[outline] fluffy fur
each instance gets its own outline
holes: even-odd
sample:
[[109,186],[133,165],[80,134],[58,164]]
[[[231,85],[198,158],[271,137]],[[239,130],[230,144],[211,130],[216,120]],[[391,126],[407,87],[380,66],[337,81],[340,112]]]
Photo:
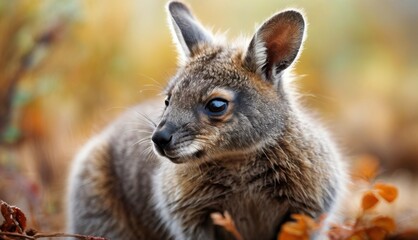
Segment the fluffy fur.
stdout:
[[[303,213],[316,218],[326,212],[331,212],[344,186],[344,169],[337,150],[325,131],[306,112],[298,103],[285,77],[290,65],[297,57],[302,44],[305,30],[305,22],[301,14],[293,10],[276,14],[266,21],[257,31],[247,48],[215,43],[209,33],[201,27],[184,4],[172,1],[168,6],[169,17],[174,29],[173,33],[183,54],[184,61],[166,88],[166,108],[163,100],[151,101],[133,108],[91,141],[77,157],[70,177],[69,198],[69,227],[71,232],[108,237],[114,239],[232,239],[231,235],[221,228],[214,225],[210,218],[210,213],[228,211],[234,219],[237,228],[245,239],[275,239],[280,228],[292,213]],[[207,106],[215,98],[227,102],[227,109],[219,115],[212,115]]]

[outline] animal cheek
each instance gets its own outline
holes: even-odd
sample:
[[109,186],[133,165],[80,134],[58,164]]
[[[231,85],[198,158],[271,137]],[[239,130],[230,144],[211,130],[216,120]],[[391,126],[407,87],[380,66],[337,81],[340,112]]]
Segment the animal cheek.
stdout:
[[199,131],[198,131],[199,133],[195,135],[202,140],[207,144],[212,144],[216,142],[220,135],[220,130],[212,126],[202,125],[201,124]]

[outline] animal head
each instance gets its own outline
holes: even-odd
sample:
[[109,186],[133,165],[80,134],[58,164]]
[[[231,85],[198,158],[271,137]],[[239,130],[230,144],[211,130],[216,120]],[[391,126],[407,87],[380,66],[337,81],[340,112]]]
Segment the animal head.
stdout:
[[290,10],[275,14],[260,26],[246,47],[241,47],[217,42],[214,36],[199,23],[188,8],[182,3],[174,1],[167,4],[169,20],[182,62],[176,75],[171,79],[166,90],[165,108],[160,121],[152,136],[155,151],[160,155],[166,157],[176,163],[194,162],[201,160],[239,156],[258,150],[278,138],[284,131],[291,105],[283,81],[283,75],[297,57],[303,41],[305,25],[303,16],[298,11]]

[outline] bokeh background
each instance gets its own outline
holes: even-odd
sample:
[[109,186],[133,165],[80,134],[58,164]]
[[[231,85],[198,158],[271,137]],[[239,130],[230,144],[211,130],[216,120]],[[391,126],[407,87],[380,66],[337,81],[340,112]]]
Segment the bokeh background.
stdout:
[[[165,10],[166,0],[121,0],[117,1],[51,0],[0,0],[0,199],[21,207],[31,216],[29,225],[45,231],[63,231],[65,223],[64,199],[67,173],[73,156],[87,140],[128,107],[160,93],[161,87],[176,70],[176,54],[167,25]],[[227,31],[228,38],[232,39],[241,35],[252,36],[256,26],[276,11],[290,7],[303,8],[309,22],[308,34],[303,53],[295,67],[295,72],[300,76],[297,81],[305,105],[323,119],[339,143],[349,165],[365,159],[376,159],[381,165],[380,174],[389,179],[402,173],[403,183],[413,186],[401,193],[413,200],[418,194],[413,190],[418,167],[418,2],[414,0],[393,1],[389,0],[352,1],[270,0],[257,1],[245,0],[217,0],[205,1],[189,0],[189,4],[203,24],[221,32]],[[412,208],[418,209],[417,202]]]

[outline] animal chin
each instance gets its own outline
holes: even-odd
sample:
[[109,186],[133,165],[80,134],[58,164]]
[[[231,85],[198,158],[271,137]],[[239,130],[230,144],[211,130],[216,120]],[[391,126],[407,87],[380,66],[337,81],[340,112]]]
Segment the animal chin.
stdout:
[[156,144],[153,144],[153,149],[155,154],[161,156],[166,157],[166,155],[163,149]]
[[176,164],[184,163],[183,162],[181,158],[177,158],[167,157],[166,155],[166,159],[167,158],[172,162]]
[[164,150],[164,152],[165,154],[163,155],[171,160],[172,159],[178,159],[180,158],[178,154],[172,151],[168,150]]
[[184,149],[178,149],[175,151],[171,151],[170,149],[164,150],[164,156],[174,163],[184,163],[195,160],[201,159],[205,154],[204,150],[198,150],[190,151],[188,147]]
[[180,157],[180,155],[175,151],[168,149],[162,148],[156,144],[153,145],[154,153],[157,155],[168,159],[174,163],[179,163],[183,162],[182,159],[184,157]]
[[159,146],[156,144],[152,145],[154,146],[154,151],[157,155],[168,159],[174,163],[182,163],[187,162],[190,160],[201,159],[206,155],[204,150],[201,149],[200,146],[192,143],[191,145],[181,147],[171,146],[167,146],[163,148]]

